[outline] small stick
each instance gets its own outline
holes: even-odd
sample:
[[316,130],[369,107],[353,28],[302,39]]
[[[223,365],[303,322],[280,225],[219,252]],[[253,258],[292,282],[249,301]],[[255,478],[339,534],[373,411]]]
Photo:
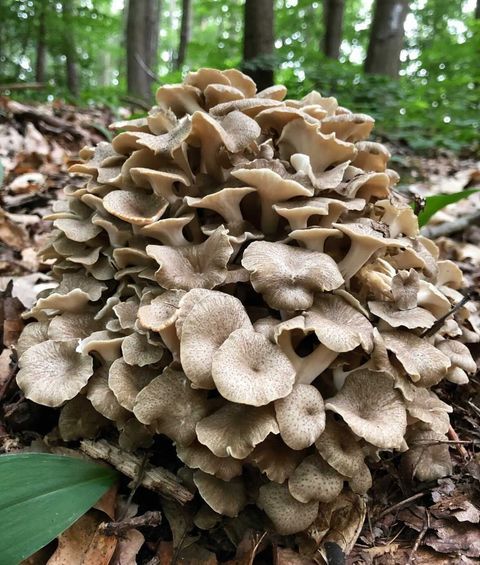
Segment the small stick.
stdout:
[[463,446],[457,434],[451,425],[450,424],[449,429],[447,434],[450,439],[456,443],[456,448],[461,457],[466,461],[469,457],[467,450]]
[[480,212],[475,212],[475,213],[461,217],[451,222],[445,222],[439,225],[427,226],[429,225],[423,227],[420,232],[423,236],[433,239],[444,236],[448,236],[454,233],[462,231],[474,223],[480,220]]
[[446,319],[452,315],[456,312],[468,302],[473,298],[469,295],[471,294],[467,294],[445,314],[437,320],[435,322],[432,327],[424,331],[421,335],[421,337],[429,337],[433,335],[439,331],[443,325]]
[[104,535],[121,537],[129,530],[133,528],[152,526],[158,526],[162,521],[162,514],[158,511],[147,511],[145,514],[131,518],[115,522],[109,522],[100,524],[100,532]]
[[[109,463],[120,472],[130,478],[136,480],[142,465],[142,458],[126,451],[104,440],[95,441],[89,440],[84,440],[80,442],[80,449],[89,456],[95,459],[101,459]],[[155,467],[146,463],[140,485],[148,489],[155,491],[168,498],[176,500],[182,505],[193,499],[193,494],[180,483],[175,475],[169,471],[161,467]]]
[[377,520],[383,517],[391,512],[400,508],[422,497],[427,493],[423,492],[420,492],[422,493],[416,493],[416,494],[393,505],[381,512],[377,519]]
[[425,535],[430,527],[430,515],[427,508],[425,508],[426,519],[424,523],[423,527],[419,534],[417,538],[407,561],[407,565],[411,565],[414,561],[416,552],[417,552],[420,545]]

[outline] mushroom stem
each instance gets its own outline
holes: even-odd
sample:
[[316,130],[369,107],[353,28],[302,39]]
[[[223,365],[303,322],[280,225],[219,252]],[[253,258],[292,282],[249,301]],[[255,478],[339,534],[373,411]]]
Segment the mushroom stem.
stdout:
[[279,217],[274,210],[273,207],[274,202],[269,200],[262,200],[261,205],[261,230],[266,234],[271,234],[275,232],[278,226],[279,221]]
[[173,324],[158,332],[163,341],[165,345],[169,350],[172,354],[174,360],[178,360],[180,351],[180,342],[176,332],[175,324]]
[[375,251],[384,246],[380,243],[369,243],[365,241],[358,241],[352,240],[350,248],[347,254],[338,265],[340,271],[346,281],[353,277],[363,266],[368,261]]
[[296,384],[311,384],[324,370],[328,368],[338,355],[338,352],[332,351],[321,343],[311,354],[304,358],[299,358],[301,363],[299,368],[297,369],[296,380]]

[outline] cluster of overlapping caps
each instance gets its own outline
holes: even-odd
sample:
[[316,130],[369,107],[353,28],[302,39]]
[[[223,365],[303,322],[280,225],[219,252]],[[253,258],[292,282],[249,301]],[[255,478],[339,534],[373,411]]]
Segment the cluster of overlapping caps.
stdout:
[[337,497],[344,488],[363,495],[372,484],[367,461],[377,458],[381,450],[402,450],[405,463],[420,480],[448,474],[451,465],[446,445],[429,446],[427,441],[445,439],[451,410],[431,389],[444,379],[462,385],[476,366],[464,342],[480,340],[475,308],[464,305],[436,331],[427,331],[461,299],[462,274],[452,261],[439,260],[436,244],[419,235],[417,220],[408,203],[392,189],[399,176],[387,167],[388,151],[379,143],[365,141],[374,125],[371,117],[354,113],[314,91],[301,100],[285,100],[286,88],[278,85],[258,93],[253,81],[238,71],[203,69],[187,75],[184,83],[160,87],[156,104],[147,117],[113,124],[115,139],[81,151],[84,162],[71,169],[89,176],[83,188],[68,187],[50,217],[56,230],[41,255],[52,260],[52,275],[59,284],[39,297],[18,345],[19,365],[18,382],[28,399],[47,406],[62,407],[58,428],[64,440],[118,433],[120,445],[131,450],[149,445],[156,434],[164,434],[175,444],[179,463],[190,469],[199,494],[215,512],[234,517],[249,503],[262,508],[280,534],[305,530],[316,518],[320,505]]

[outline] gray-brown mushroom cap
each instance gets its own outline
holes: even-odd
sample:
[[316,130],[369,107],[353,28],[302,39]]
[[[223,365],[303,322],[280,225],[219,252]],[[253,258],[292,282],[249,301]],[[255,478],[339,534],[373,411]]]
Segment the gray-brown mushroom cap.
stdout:
[[223,397],[232,402],[257,406],[261,406],[288,395],[292,390],[295,379],[295,370],[288,358],[277,345],[273,344],[267,337],[250,329],[238,329],[229,336],[213,355],[212,368],[212,375],[216,388]]
[[402,445],[407,423],[406,410],[400,394],[394,387],[394,381],[389,375],[367,370],[357,370],[348,376],[343,387],[336,395],[325,402],[325,408],[339,414],[356,435],[363,438],[371,444],[385,449],[398,448]]
[[293,497],[301,502],[306,503],[311,501],[328,502],[332,501],[339,495],[343,488],[344,484],[344,478],[334,469],[327,464],[318,454],[313,454],[304,459],[296,469],[288,481],[288,489]]
[[195,471],[193,478],[194,482],[197,487],[201,497],[215,511],[223,515],[235,518],[247,503],[247,496],[245,486],[241,477],[234,478],[229,481],[224,481],[212,475],[199,471]]
[[250,279],[255,290],[263,295],[266,302],[273,308],[291,311],[308,309],[312,304],[315,291],[329,291],[337,288],[343,284],[343,279],[333,259],[329,256],[323,253],[293,247],[279,243],[262,242],[252,242],[243,253],[242,265],[250,272]]

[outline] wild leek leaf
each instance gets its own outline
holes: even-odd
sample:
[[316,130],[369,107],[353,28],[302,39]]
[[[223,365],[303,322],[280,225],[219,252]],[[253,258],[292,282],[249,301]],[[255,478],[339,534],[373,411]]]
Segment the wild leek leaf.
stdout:
[[471,195],[480,191],[480,189],[469,189],[450,194],[438,194],[426,197],[425,202],[425,206],[422,211],[418,214],[419,226],[422,227],[429,221],[434,214],[448,205],[457,202],[470,196]]
[[1,487],[0,504],[0,565],[14,565],[47,544],[65,530],[90,508],[116,480],[117,474],[114,470],[82,459],[39,453],[26,453],[0,456],[0,483]]

